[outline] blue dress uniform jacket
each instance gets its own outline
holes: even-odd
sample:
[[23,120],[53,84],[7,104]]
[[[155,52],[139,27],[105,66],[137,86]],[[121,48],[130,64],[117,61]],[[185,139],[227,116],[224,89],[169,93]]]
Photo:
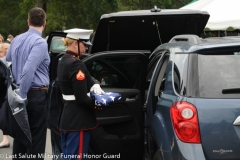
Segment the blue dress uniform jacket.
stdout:
[[69,97],[74,97],[74,99],[69,100],[65,100],[60,120],[59,129],[62,131],[75,131],[92,129],[97,126],[96,118],[94,110],[94,99],[90,98],[87,94],[90,90],[90,88],[93,84],[92,83],[91,76],[86,67],[84,63],[80,60],[70,51],[66,51],[66,53],[59,62],[57,71],[59,86],[63,95]]

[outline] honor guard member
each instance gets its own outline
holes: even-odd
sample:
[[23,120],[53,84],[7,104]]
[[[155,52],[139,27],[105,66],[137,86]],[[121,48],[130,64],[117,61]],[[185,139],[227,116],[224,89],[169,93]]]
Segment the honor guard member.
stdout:
[[59,129],[61,134],[61,138],[63,155],[62,159],[76,159],[80,158],[85,159],[84,155],[88,153],[89,142],[90,138],[90,130],[91,130],[97,127],[95,112],[94,113],[95,105],[94,99],[90,98],[89,94],[90,90],[96,93],[100,94],[104,93],[99,84],[93,84],[93,80],[84,63],[80,60],[81,54],[82,56],[91,44],[89,40],[92,30],[79,29],[75,28],[75,29],[66,30],[63,32],[67,33],[66,38],[62,39],[63,43],[67,48],[65,53],[59,62],[57,72],[59,83],[63,98],[65,100],[60,120]]

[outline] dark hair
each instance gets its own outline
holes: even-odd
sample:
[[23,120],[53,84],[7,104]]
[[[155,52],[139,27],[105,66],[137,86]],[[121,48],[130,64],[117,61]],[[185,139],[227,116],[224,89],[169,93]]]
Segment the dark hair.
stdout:
[[46,14],[44,10],[38,7],[34,7],[36,8],[32,8],[29,12],[28,14],[28,18],[30,25],[31,25],[35,27],[41,27],[44,23],[46,20]]

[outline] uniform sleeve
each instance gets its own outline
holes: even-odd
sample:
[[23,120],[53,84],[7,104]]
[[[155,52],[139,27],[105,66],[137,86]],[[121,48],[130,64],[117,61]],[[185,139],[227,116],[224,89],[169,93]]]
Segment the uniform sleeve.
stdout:
[[83,62],[79,61],[75,61],[72,65],[69,72],[70,75],[69,75],[72,82],[74,94],[76,98],[76,101],[82,106],[84,106],[92,108],[94,107],[94,100],[88,96],[87,97],[87,93],[90,91],[87,88],[87,79],[92,77],[85,77],[89,74],[86,74],[87,72],[86,68]]

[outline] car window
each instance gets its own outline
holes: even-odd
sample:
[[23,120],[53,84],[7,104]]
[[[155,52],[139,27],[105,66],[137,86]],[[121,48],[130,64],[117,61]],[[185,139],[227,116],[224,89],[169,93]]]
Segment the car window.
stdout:
[[137,83],[141,75],[142,69],[143,69],[142,65],[142,61],[140,57],[113,57],[109,57],[107,58],[101,58],[94,61],[86,65],[91,75],[100,82],[101,82],[103,88],[104,87],[125,88],[136,88]]
[[178,93],[180,95],[185,96],[186,94],[187,83],[186,78],[187,80],[188,65],[188,61],[189,55],[187,54],[175,54],[174,59],[174,65],[173,74],[174,88],[177,94]]
[[[199,93],[200,97],[207,98],[239,98],[240,92],[240,62],[240,57],[239,52],[234,52],[234,54],[230,55],[223,55],[225,54],[217,55],[198,55],[198,62],[199,82]],[[231,91],[232,88],[232,93]],[[234,91],[235,88],[235,93]]]
[[[156,110],[156,104],[161,101],[162,101],[161,98],[163,94],[170,94],[173,92],[172,83],[172,63],[169,59],[169,54],[165,54],[167,55],[163,55],[163,56],[159,62],[163,62],[157,64],[156,72],[154,73],[158,74],[156,79],[152,79],[153,83],[155,83],[154,96],[152,99],[152,104],[153,102],[152,109],[152,114],[154,114]],[[157,72],[159,73],[156,73]]]
[[163,93],[168,94],[173,94],[172,78],[172,61],[169,61],[169,62],[165,71],[163,79],[163,83],[161,85],[160,89],[162,93],[161,94]]
[[66,47],[63,45],[62,40],[63,37],[59,37],[55,36],[55,38],[54,36],[51,42],[50,51],[62,51],[66,50]]
[[186,94],[186,80],[187,74],[188,58],[188,54],[175,54],[174,59],[174,65],[171,60],[168,63],[165,70],[164,75],[162,79],[162,83],[159,90],[159,93],[160,97],[162,93],[167,94],[173,95],[175,94],[173,88],[173,86],[177,94],[184,95]]
[[161,94],[165,91],[169,89],[169,87],[167,83],[165,82],[169,80],[171,80],[172,81],[170,77],[169,78],[169,73],[171,70],[171,68],[172,64],[170,60],[169,62],[169,55],[164,55],[164,57],[162,59],[163,62],[160,70],[158,74],[158,76],[155,87],[155,91],[154,95],[157,96],[161,96]]
[[153,57],[152,55],[150,59],[149,58],[148,71],[146,81],[149,81],[149,83],[152,77],[153,72],[157,63],[161,56],[163,52],[164,51],[160,51],[160,52],[155,53]]

